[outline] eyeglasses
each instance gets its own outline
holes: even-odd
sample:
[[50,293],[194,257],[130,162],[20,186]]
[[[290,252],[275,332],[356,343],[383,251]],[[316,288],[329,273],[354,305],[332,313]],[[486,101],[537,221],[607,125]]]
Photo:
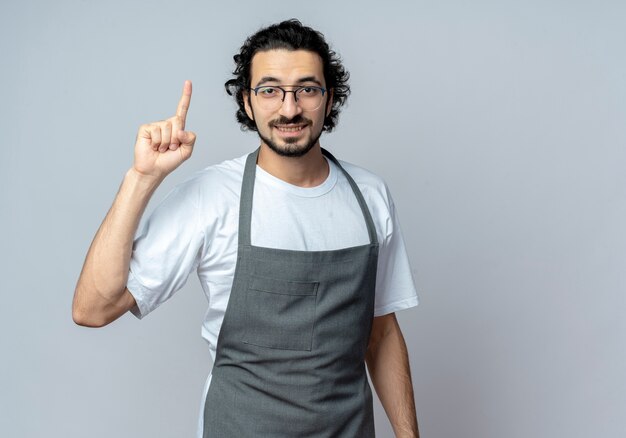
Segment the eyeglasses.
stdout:
[[318,109],[321,105],[324,96],[327,90],[324,88],[316,86],[287,86],[294,88],[291,90],[286,90],[280,86],[262,86],[254,88],[250,88],[254,93],[261,108],[268,111],[272,111],[280,108],[285,99],[287,93],[294,93],[295,102],[304,110],[311,111]]

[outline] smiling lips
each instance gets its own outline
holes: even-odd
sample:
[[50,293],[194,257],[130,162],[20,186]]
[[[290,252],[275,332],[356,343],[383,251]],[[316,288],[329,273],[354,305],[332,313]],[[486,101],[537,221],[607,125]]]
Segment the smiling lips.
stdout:
[[281,132],[289,133],[298,132],[302,130],[306,125],[275,125],[273,126]]
[[278,132],[281,137],[286,138],[299,138],[303,130],[308,124],[289,124],[281,125],[277,124],[273,126]]

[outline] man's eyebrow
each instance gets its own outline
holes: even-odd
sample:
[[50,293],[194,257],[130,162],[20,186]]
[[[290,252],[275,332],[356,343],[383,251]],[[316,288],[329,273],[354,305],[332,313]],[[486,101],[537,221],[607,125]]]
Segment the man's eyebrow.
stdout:
[[[305,83],[312,82],[320,86],[321,88],[322,84],[315,76],[307,76],[301,78],[297,80],[296,84],[301,84]],[[264,76],[257,82],[256,87],[261,86],[266,83],[271,82],[275,82],[280,83],[280,80],[274,77],[270,76]]]
[[321,88],[322,84],[315,76],[308,76],[306,77],[300,78],[297,83],[299,84],[308,82],[312,82],[320,86]]
[[256,85],[257,87],[268,82],[280,82],[277,78],[269,76],[263,76]]

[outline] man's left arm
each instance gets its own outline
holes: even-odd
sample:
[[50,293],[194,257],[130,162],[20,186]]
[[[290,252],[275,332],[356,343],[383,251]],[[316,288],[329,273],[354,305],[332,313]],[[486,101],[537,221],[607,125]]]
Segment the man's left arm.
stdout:
[[374,317],[372,330],[366,356],[366,362],[373,385],[389,419],[397,438],[419,438],[414,398],[407,348],[394,312],[386,315]]

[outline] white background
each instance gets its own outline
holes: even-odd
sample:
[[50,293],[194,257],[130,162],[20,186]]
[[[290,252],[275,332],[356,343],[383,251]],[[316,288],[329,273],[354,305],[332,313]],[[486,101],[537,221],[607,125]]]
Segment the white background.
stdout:
[[[0,7],[0,204],[1,290],[0,435],[4,437],[191,437],[195,429],[202,386],[211,364],[199,330],[206,304],[194,277],[172,301],[141,322],[128,315],[102,330],[75,327],[69,313],[73,291],[87,248],[130,164],[137,126],[173,115],[185,79],[193,79],[194,91],[187,127],[199,135],[194,156],[162,185],[153,202],[198,169],[250,151],[259,144],[254,134],[241,134],[234,118],[235,104],[222,88],[233,66],[232,57],[246,37],[262,26],[293,16],[323,32],[349,68],[353,93],[335,132],[321,140],[339,158],[367,167],[387,180],[397,205],[421,301],[419,307],[398,314],[410,352],[420,429],[424,438],[623,437],[626,433],[626,231],[626,57],[626,5],[620,1],[449,1],[379,2],[137,1],[3,1]],[[377,404],[377,436],[393,437],[383,410]]]

